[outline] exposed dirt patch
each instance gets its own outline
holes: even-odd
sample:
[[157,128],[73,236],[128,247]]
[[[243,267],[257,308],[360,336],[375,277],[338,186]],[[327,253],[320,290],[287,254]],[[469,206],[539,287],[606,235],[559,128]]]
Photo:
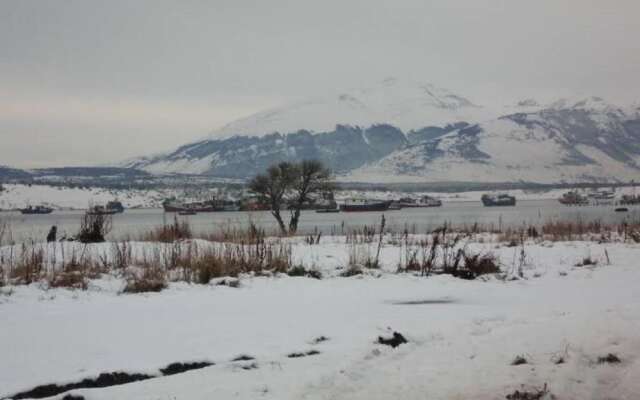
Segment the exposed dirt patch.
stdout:
[[[159,376],[140,373],[111,372],[107,373],[102,373],[96,378],[86,378],[81,381],[59,385],[53,384],[40,385],[30,390],[18,393],[8,397],[14,400],[27,399],[31,398],[36,399],[50,397],[75,389],[99,388],[121,385],[156,378]],[[204,361],[200,362],[177,362],[160,369],[163,376],[168,376],[183,373],[190,370],[199,369],[214,365],[214,363]],[[68,394],[61,400],[83,400],[84,396]]]
[[242,369],[245,370],[251,370],[258,369],[258,364],[254,362],[254,363],[249,364],[241,366]]
[[320,354],[320,352],[316,350],[309,350],[311,351],[303,352],[297,352],[291,353],[286,356],[289,358],[299,358],[303,357],[316,355]]
[[612,364],[620,363],[622,361],[621,360],[616,354],[610,353],[605,356],[598,357],[598,364],[603,364],[607,363]]
[[394,305],[430,305],[445,304],[449,304],[456,303],[456,300],[447,298],[442,298],[440,299],[421,299],[417,300],[397,301],[392,301],[391,304]]
[[555,396],[550,393],[548,389],[546,383],[542,389],[534,389],[526,390],[524,389],[520,390],[516,390],[512,393],[505,396],[507,400],[537,400],[548,399],[550,400],[555,399]]
[[255,360],[255,357],[248,355],[240,355],[231,360],[232,362],[245,361],[250,361]]
[[85,397],[80,395],[68,394],[61,399],[62,400],[85,400]]
[[521,365],[528,364],[528,360],[523,356],[521,355],[517,355],[511,363],[512,366],[516,366]]
[[329,338],[325,336],[320,336],[315,338],[310,342],[313,344],[318,344],[329,340]]
[[205,361],[201,362],[173,363],[164,368],[161,368],[160,370],[164,376],[173,375],[186,372],[192,370],[200,369],[214,365],[214,363]]
[[378,343],[381,344],[391,346],[392,348],[396,348],[397,347],[401,344],[408,343],[407,339],[400,333],[398,332],[393,332],[393,334],[391,338],[385,338],[381,336],[378,337]]
[[40,398],[51,397],[74,389],[95,388],[100,388],[125,384],[154,378],[156,376],[136,373],[131,374],[123,372],[112,372],[110,373],[102,373],[96,378],[86,378],[81,381],[62,385],[50,384],[38,386],[30,390],[12,395],[9,398],[16,400],[32,398]]

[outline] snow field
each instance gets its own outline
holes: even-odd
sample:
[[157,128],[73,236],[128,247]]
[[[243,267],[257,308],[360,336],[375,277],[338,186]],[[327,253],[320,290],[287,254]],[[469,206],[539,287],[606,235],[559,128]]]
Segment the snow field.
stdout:
[[[152,372],[172,362],[202,360],[214,361],[214,366],[177,375],[106,388],[74,390],[88,399],[257,399],[469,399],[500,399],[522,386],[540,388],[546,383],[553,394],[562,399],[604,398],[633,400],[640,392],[638,356],[640,352],[640,269],[635,261],[640,255],[640,245],[620,243],[562,242],[526,245],[525,280],[503,280],[491,277],[467,281],[447,276],[424,277],[394,273],[401,249],[386,244],[381,251],[382,269],[346,279],[338,276],[350,252],[341,238],[323,238],[320,245],[292,244],[293,259],[321,270],[326,277],[322,280],[284,276],[264,277],[242,276],[240,288],[175,282],[161,293],[121,295],[122,279],[110,275],[91,282],[88,291],[46,290],[36,284],[1,289],[0,302],[0,398],[41,384],[69,382],[111,371]],[[506,272],[511,271],[519,249],[486,242],[469,244],[470,249],[495,252]],[[395,329],[410,341],[394,349],[374,343],[379,335],[389,335]],[[615,353],[623,360],[620,364],[597,364],[597,357]],[[315,349],[321,354],[300,358],[287,358],[287,354]],[[575,267],[586,256],[598,261],[597,266]],[[524,355],[529,364],[517,366],[509,365],[516,355]],[[241,354],[252,355],[256,361],[229,361]],[[329,340],[315,345],[312,339],[325,335]],[[91,247],[93,252],[108,247],[109,243]],[[558,354],[566,358],[564,364],[555,364]],[[246,370],[241,367],[256,362],[257,368]],[[138,243],[139,249],[154,244]]]

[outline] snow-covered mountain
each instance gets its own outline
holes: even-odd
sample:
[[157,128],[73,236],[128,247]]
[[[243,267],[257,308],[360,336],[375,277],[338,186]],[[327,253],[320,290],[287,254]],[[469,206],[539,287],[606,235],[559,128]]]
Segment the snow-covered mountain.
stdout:
[[497,112],[474,103],[468,99],[428,83],[418,83],[388,78],[369,88],[349,90],[312,98],[282,107],[264,111],[230,123],[213,133],[212,137],[219,138],[241,135],[258,136],[277,132],[284,133],[295,132],[302,129],[314,132],[325,132],[332,131],[336,125],[346,125],[366,127],[378,124],[390,124],[404,131],[423,127],[427,125],[441,126],[455,121],[478,121],[498,116]]
[[406,181],[466,181],[499,182],[519,181],[549,183],[561,182],[626,181],[638,178],[640,173],[640,120],[637,108],[623,109],[612,105],[599,98],[595,97],[577,101],[561,100],[535,111],[511,114],[478,124],[467,125],[411,143],[379,160],[352,171],[346,179],[360,181],[397,181],[399,175]]
[[255,114],[227,125],[204,140],[183,146],[171,153],[129,161],[123,165],[155,173],[205,174],[219,177],[236,178],[250,177],[276,161],[318,158],[330,165],[342,180],[368,182],[397,182],[470,181],[497,182],[520,181],[545,183],[587,181],[626,181],[640,177],[640,104],[619,107],[599,98],[565,99],[546,104],[528,98],[497,111],[474,103],[464,97],[429,84],[414,84],[387,78],[374,87],[338,93]]

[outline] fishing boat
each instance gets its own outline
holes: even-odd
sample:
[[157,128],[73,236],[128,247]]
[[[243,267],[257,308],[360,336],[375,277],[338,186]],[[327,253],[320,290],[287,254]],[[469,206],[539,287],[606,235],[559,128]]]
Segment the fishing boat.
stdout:
[[126,210],[125,209],[123,205],[120,201],[115,200],[113,201],[109,201],[106,206],[106,209],[114,211],[116,213],[122,213]]
[[210,212],[236,211],[240,211],[240,206],[237,202],[229,200],[211,200],[199,202],[180,203],[175,201],[168,200],[163,203],[164,212],[173,212],[192,211],[197,213]]
[[434,207],[438,207],[442,206],[442,201],[438,199],[434,198],[430,196],[422,196],[420,199],[416,199],[409,197],[402,198],[397,201],[397,204],[402,208],[417,208]]
[[87,214],[92,215],[112,215],[124,212],[124,207],[120,201],[109,201],[106,206],[100,205],[96,205],[92,206],[87,210]]
[[500,206],[516,206],[516,200],[515,196],[513,196],[506,194],[484,194],[481,198],[483,205],[487,207]]
[[620,204],[623,205],[635,205],[640,204],[640,195],[623,195],[620,200]]
[[384,211],[388,210],[391,204],[391,201],[374,200],[366,199],[359,199],[355,198],[353,199],[347,199],[344,203],[340,205],[340,210],[344,212],[355,212],[378,211]]
[[108,209],[107,207],[100,205],[96,205],[92,207],[91,207],[87,210],[87,214],[90,215],[113,215],[117,213],[117,211],[112,209]]
[[615,189],[611,189],[613,190],[609,190],[593,191],[588,194],[588,197],[590,197],[594,199],[594,200],[601,201],[613,200],[615,197]]
[[570,191],[563,194],[558,200],[561,204],[568,205],[586,205],[590,202],[586,196],[582,195],[576,191]]
[[20,210],[21,214],[29,215],[51,214],[54,210],[52,208],[40,205],[34,207],[33,206],[29,206]]

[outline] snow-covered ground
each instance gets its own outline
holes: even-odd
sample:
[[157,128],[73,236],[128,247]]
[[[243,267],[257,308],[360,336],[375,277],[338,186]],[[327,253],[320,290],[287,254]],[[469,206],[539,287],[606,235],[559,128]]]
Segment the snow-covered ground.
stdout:
[[0,192],[0,209],[10,209],[21,208],[31,205],[48,205],[57,209],[86,209],[91,204],[104,204],[118,198],[127,208],[139,208],[160,207],[163,200],[173,194],[169,191],[149,190],[113,190],[101,188],[81,188],[61,187],[45,185],[4,184],[5,191]]
[[[505,280],[494,277],[467,281],[447,276],[422,277],[394,272],[403,250],[389,243],[381,251],[382,269],[349,278],[337,276],[350,254],[343,238],[323,238],[320,245],[305,245],[301,239],[293,239],[293,260],[324,271],[324,280],[283,276],[241,276],[240,287],[173,283],[163,292],[151,294],[120,294],[124,281],[108,276],[92,281],[87,291],[45,290],[36,284],[0,289],[0,398],[41,384],[73,382],[105,372],[121,371],[154,373],[171,362],[207,360],[216,364],[203,369],[109,388],[73,390],[91,399],[501,399],[521,386],[542,388],[545,383],[557,399],[636,399],[640,394],[640,337],[640,269],[635,261],[640,257],[640,245],[627,243],[547,242],[526,244],[525,279]],[[477,251],[492,251],[498,256],[507,275],[519,259],[519,248],[505,247],[482,236],[468,246]],[[375,343],[378,336],[388,336],[395,329],[410,341],[395,349]],[[598,357],[614,353],[623,361],[618,364],[599,364]],[[317,350],[320,354],[290,359],[287,354]],[[586,256],[598,261],[596,266],[575,267]],[[510,364],[517,355],[525,356],[529,364],[514,366]],[[109,248],[109,243],[89,247],[94,254]],[[240,355],[250,355],[256,360],[230,361]],[[323,336],[329,339],[318,343],[313,340]],[[138,243],[137,248],[153,245]]]

